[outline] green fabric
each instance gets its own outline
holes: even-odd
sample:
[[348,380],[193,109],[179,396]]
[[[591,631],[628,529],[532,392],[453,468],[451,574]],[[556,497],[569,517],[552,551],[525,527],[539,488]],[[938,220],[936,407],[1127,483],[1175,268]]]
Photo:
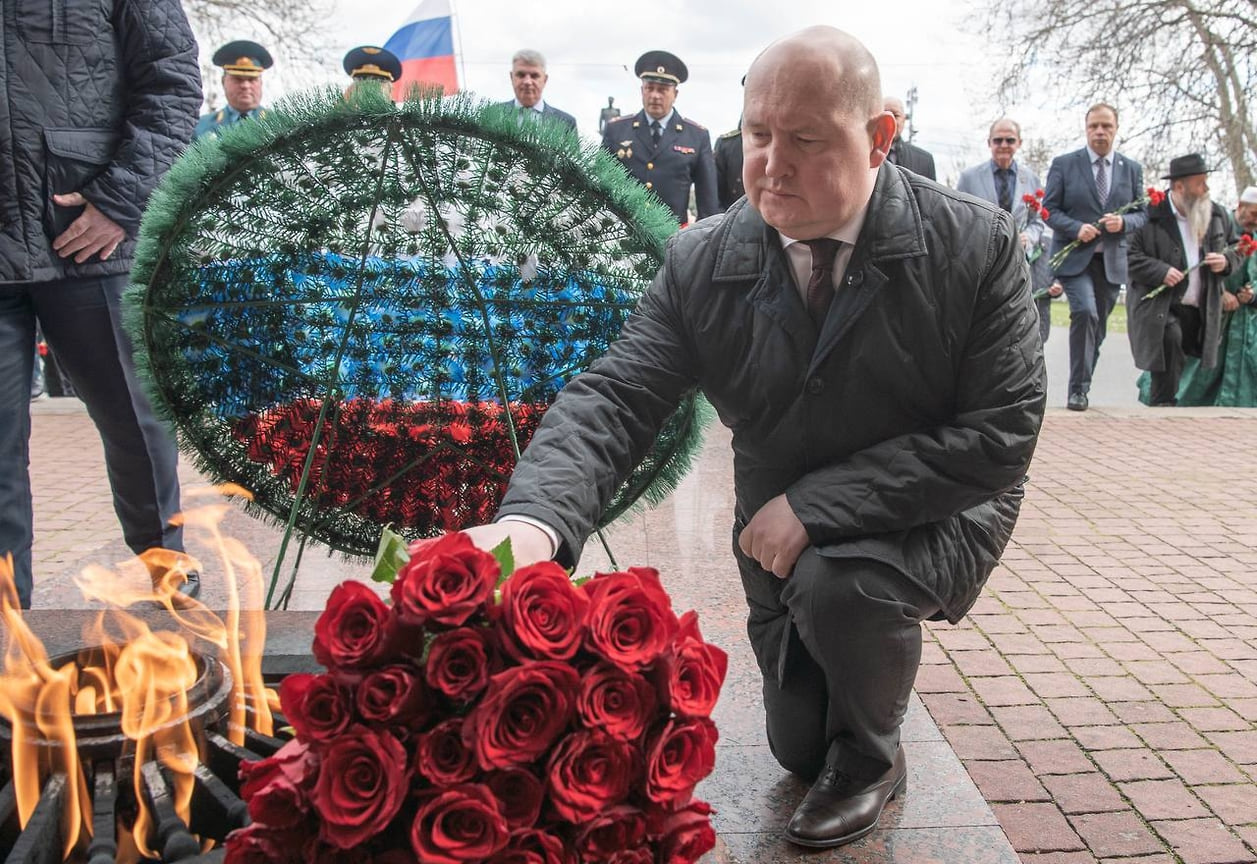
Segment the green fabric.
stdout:
[[[1177,394],[1178,405],[1183,407],[1204,406],[1257,407],[1257,305],[1241,305],[1235,312],[1225,313],[1218,365],[1211,369],[1203,369],[1198,358],[1187,358]],[[1257,283],[1257,255],[1244,260],[1244,266],[1226,280],[1226,289],[1236,294],[1244,285]],[[1139,398],[1143,404],[1150,404],[1151,377],[1144,371],[1138,380]]]

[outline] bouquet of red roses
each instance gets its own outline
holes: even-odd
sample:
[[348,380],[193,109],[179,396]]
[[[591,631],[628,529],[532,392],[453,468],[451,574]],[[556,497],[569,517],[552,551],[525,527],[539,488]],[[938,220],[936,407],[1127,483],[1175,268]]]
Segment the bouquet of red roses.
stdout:
[[695,612],[677,617],[654,569],[634,568],[574,583],[559,565],[547,562],[514,570],[508,547],[486,554],[460,532],[413,544],[392,585],[390,606],[363,583],[350,581],[336,587],[315,627],[314,654],[327,672],[287,676],[280,686],[282,709],[296,736],[270,758],[242,765],[242,790],[253,824],[228,836],[226,862],[400,862],[515,864],[690,864],[715,845],[709,805],[692,797],[694,788],[714,767],[717,731],[710,717],[726,673],[727,656],[701,637]]

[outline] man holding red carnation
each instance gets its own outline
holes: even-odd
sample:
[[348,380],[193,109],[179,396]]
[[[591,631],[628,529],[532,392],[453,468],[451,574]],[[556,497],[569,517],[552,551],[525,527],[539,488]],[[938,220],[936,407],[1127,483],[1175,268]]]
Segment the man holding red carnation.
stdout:
[[762,673],[768,742],[780,764],[813,784],[785,830],[789,841],[808,847],[835,847],[866,835],[907,780],[900,728],[920,658],[923,619],[959,620],[972,606],[1011,536],[1045,405],[1042,352],[1021,244],[1010,215],[886,162],[896,125],[883,106],[877,62],[857,39],[831,27],[812,27],[767,47],[746,78],[743,127],[745,200],[673,237],[655,281],[607,354],[559,394],[518,465],[495,524],[467,532],[485,549],[510,536],[517,561],[554,558],[571,566],[620,481],[642,457],[682,395],[699,386],[733,434],[736,504],[733,545],[748,605],[748,632]]
[[[1217,364],[1223,328],[1223,315],[1238,309],[1237,296],[1224,289],[1224,276],[1238,269],[1239,261],[1230,217],[1223,207],[1210,199],[1205,160],[1199,153],[1171,159],[1169,173],[1161,178],[1170,182],[1168,193],[1160,202],[1149,207],[1147,223],[1133,234],[1128,255],[1130,275],[1128,307],[1128,333],[1136,367],[1150,372],[1151,386],[1147,402],[1152,405],[1175,406],[1186,356],[1200,357],[1200,367],[1212,370]],[[1168,287],[1153,296],[1147,296],[1163,285]]]

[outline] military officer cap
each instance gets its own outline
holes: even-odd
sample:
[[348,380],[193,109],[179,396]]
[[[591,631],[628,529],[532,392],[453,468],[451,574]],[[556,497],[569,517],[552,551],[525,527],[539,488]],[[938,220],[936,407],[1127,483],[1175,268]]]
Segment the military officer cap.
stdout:
[[637,61],[635,65],[635,75],[645,81],[656,81],[675,85],[686,81],[688,77],[688,71],[685,65],[679,58],[667,51],[655,50],[644,53]]
[[222,67],[225,74],[245,78],[259,78],[264,70],[270,68],[273,64],[272,56],[261,44],[248,40],[235,40],[224,45],[217,50],[212,57],[213,64]]
[[401,62],[392,52],[377,46],[360,46],[349,51],[345,56],[343,63],[346,73],[353,79],[367,78],[385,80],[391,82],[398,80],[402,74]]

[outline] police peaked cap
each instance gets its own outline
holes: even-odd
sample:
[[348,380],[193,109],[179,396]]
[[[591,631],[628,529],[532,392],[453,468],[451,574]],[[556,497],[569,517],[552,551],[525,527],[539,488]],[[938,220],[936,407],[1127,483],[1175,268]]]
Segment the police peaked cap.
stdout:
[[273,64],[273,58],[264,46],[249,40],[235,40],[224,45],[217,50],[212,57],[213,64],[223,68],[225,74],[247,78],[259,78],[264,70],[269,69]]
[[402,66],[400,61],[392,52],[377,46],[360,46],[349,51],[345,56],[343,63],[345,72],[352,78],[376,78],[394,82],[402,76]]
[[685,82],[688,77],[688,70],[684,63],[676,56],[667,51],[653,50],[645,53],[638,58],[635,65],[635,75],[642,80],[676,84]]

